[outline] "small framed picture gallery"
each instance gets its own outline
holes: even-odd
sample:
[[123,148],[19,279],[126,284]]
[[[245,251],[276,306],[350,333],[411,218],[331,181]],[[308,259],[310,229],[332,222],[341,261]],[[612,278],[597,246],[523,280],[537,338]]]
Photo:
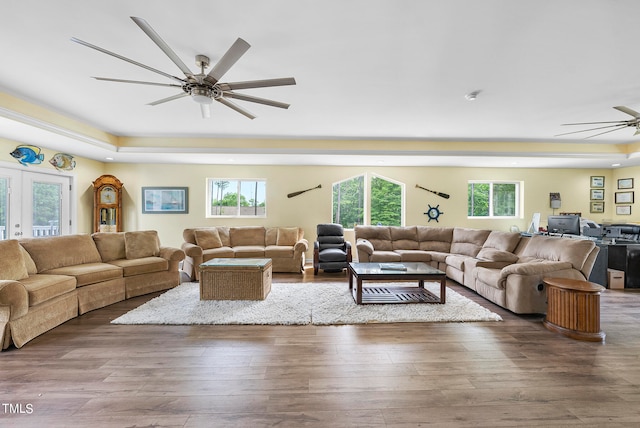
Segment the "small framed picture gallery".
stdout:
[[590,199],[593,200],[604,200],[604,189],[591,189],[590,192]]
[[616,215],[631,215],[631,206],[629,205],[620,205],[616,206]]
[[617,189],[633,189],[634,187],[634,179],[632,178],[627,178],[623,179],[618,179],[617,182]]
[[604,202],[591,202],[590,205],[590,213],[604,213]]
[[603,176],[591,176],[591,188],[604,188],[605,177]]
[[634,192],[632,191],[627,191],[623,192],[615,192],[615,203],[618,204],[625,204],[634,203]]

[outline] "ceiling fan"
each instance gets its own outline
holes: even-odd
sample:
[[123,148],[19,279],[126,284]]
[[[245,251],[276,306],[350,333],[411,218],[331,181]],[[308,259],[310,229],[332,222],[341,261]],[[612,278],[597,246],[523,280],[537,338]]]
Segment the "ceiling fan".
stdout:
[[253,114],[229,100],[230,98],[287,109],[289,104],[234,92],[236,90],[289,85],[296,85],[294,77],[246,81],[230,83],[221,83],[220,79],[239,59],[251,47],[248,43],[239,37],[206,75],[205,70],[210,64],[210,59],[204,55],[196,55],[196,65],[201,68],[199,73],[193,73],[149,24],[146,20],[136,17],[130,17],[174,63],[184,73],[184,78],[177,77],[79,39],[72,37],[71,41],[99,51],[161,75],[177,82],[172,84],[143,81],[118,79],[102,77],[93,77],[98,80],[179,88],[183,91],[178,94],[152,102],[148,104],[153,106],[181,98],[189,96],[200,105],[203,118],[211,117],[210,106],[214,100],[238,112],[251,119],[256,118]]
[[583,130],[564,133],[555,135],[559,136],[604,129],[608,129],[608,130],[585,137],[585,139],[594,137],[628,127],[635,127],[636,131],[634,135],[640,135],[640,113],[630,108],[623,106],[615,106],[613,108],[629,115],[633,116],[633,119],[616,121],[591,122],[562,124],[563,126],[568,125],[587,125],[612,124]]

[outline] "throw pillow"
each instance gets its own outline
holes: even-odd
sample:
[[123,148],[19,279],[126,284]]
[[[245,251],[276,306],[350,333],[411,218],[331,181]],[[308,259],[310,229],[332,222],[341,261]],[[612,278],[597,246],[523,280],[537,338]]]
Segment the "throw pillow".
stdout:
[[196,242],[203,250],[210,249],[219,248],[223,246],[222,242],[217,229],[196,229],[194,232]]
[[28,277],[28,274],[22,255],[19,242],[16,240],[2,240],[0,243],[0,278],[8,280],[20,280]]
[[125,232],[125,250],[127,259],[135,259],[147,257],[158,256],[159,254],[159,243],[156,231],[137,231],[133,232]]
[[115,233],[101,232],[97,232],[92,235],[93,239],[100,254],[103,262],[107,262],[126,258],[124,233],[122,232]]
[[276,245],[281,246],[293,246],[296,244],[298,237],[298,230],[297,226],[292,228],[278,228],[277,238]]

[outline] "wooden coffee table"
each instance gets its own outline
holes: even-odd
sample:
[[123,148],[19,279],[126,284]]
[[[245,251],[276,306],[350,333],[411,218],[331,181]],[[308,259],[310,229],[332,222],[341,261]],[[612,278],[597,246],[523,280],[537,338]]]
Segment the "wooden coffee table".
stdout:
[[[406,303],[435,303],[444,304],[446,299],[446,276],[444,272],[422,262],[406,262],[404,263],[349,263],[348,267],[349,279],[349,288],[357,304]],[[363,287],[363,281],[417,281],[419,286],[395,286]],[[424,281],[431,282],[440,282],[440,293],[439,297],[424,288]],[[356,281],[355,288],[353,283],[354,277]]]

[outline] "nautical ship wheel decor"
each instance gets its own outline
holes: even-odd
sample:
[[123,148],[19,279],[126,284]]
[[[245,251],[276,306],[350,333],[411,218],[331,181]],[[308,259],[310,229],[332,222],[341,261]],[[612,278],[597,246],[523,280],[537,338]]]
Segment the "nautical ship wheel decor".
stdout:
[[428,216],[428,222],[432,221],[430,220],[435,220],[437,223],[439,216],[444,213],[439,209],[439,204],[434,207],[430,205],[428,205],[428,210],[424,214]]

